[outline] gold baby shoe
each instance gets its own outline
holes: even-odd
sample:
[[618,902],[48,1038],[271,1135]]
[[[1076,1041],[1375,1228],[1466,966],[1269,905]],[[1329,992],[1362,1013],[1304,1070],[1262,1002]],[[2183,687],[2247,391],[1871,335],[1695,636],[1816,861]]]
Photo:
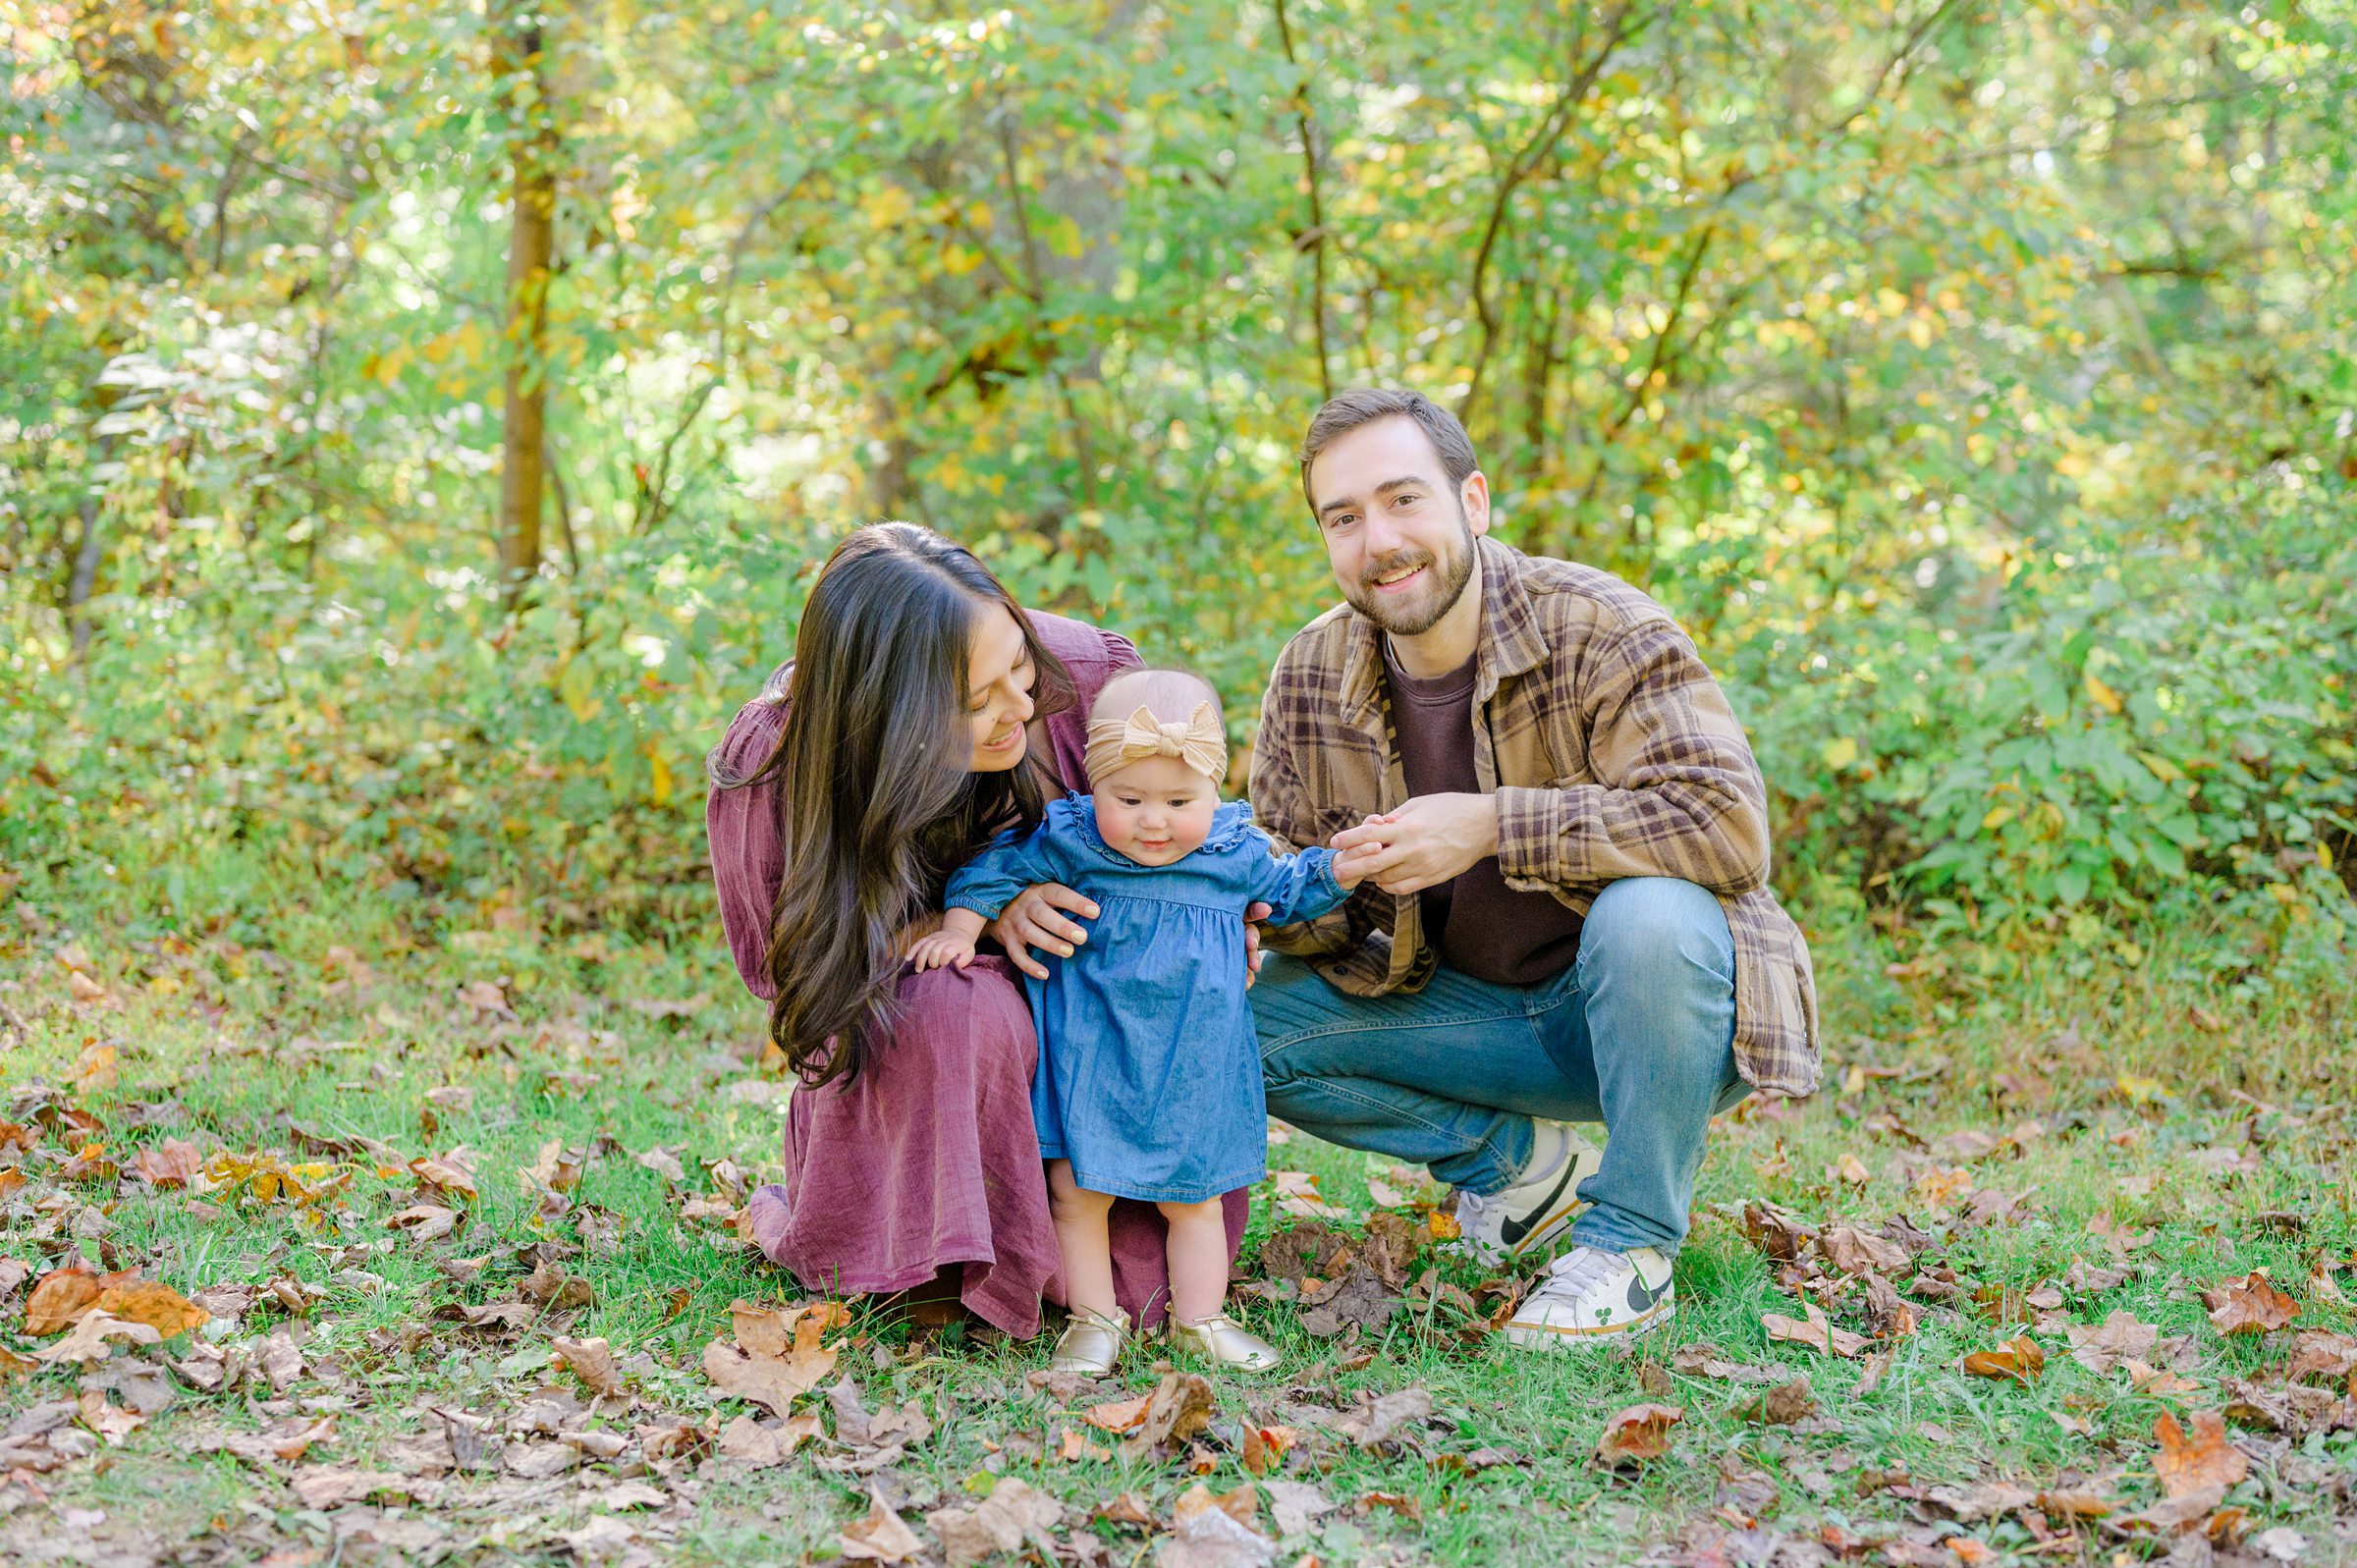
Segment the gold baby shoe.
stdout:
[[1072,1312],[1067,1326],[1058,1339],[1048,1370],[1053,1373],[1074,1373],[1101,1377],[1113,1372],[1132,1333],[1127,1315],[1119,1311],[1110,1318],[1085,1307]]
[[1223,1315],[1217,1315],[1188,1324],[1174,1319],[1169,1333],[1173,1344],[1207,1358],[1219,1366],[1254,1372],[1269,1371],[1283,1364],[1284,1356],[1276,1348]]

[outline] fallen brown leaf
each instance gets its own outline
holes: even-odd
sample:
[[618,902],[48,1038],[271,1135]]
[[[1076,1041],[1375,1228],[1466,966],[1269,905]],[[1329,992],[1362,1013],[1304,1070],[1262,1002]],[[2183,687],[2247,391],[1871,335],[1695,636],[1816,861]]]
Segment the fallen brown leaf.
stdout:
[[1741,1420],[1771,1425],[1787,1425],[1801,1421],[1818,1413],[1820,1406],[1813,1394],[1808,1378],[1801,1378],[1766,1390],[1732,1408],[1728,1413]]
[[94,1307],[105,1286],[134,1277],[130,1271],[101,1275],[78,1265],[52,1270],[37,1279],[27,1301],[25,1331],[36,1337],[62,1332]]
[[2123,1358],[2119,1368],[2129,1374],[2132,1391],[2155,1397],[2195,1392],[2201,1385],[2166,1369],[2153,1366],[2134,1358]]
[[1768,1369],[1726,1359],[1726,1352],[1717,1344],[1707,1341],[1695,1341],[1678,1347],[1672,1354],[1671,1365],[1672,1371],[1680,1375],[1707,1378],[1746,1383],[1775,1383],[1781,1375]]
[[2110,1373],[2127,1358],[2148,1355],[2159,1338],[2159,1329],[2138,1320],[2131,1311],[2113,1310],[2100,1326],[2072,1325],[2066,1330],[2073,1346],[2071,1357],[2092,1372],[2103,1374]]
[[2282,1327],[2300,1313],[2299,1305],[2289,1296],[2275,1288],[2263,1269],[2240,1278],[2229,1279],[2200,1293],[2213,1325],[2222,1335],[2258,1334]]
[[165,1339],[209,1323],[211,1314],[160,1281],[135,1279],[105,1287],[94,1304],[94,1310],[107,1313],[122,1321],[145,1324]]
[[80,1393],[78,1407],[83,1424],[110,1444],[117,1444],[127,1435],[144,1423],[145,1418],[137,1412],[112,1404],[100,1389],[84,1389]]
[[1162,1444],[1185,1442],[1206,1430],[1217,1408],[1210,1383],[1197,1374],[1167,1373],[1148,1399],[1147,1408],[1125,1443],[1124,1452],[1134,1459]]
[[2051,1517],[2070,1519],[2096,1519],[2107,1517],[2117,1505],[2111,1500],[2086,1489],[2052,1489],[2039,1492],[2035,1499],[2036,1506]]
[[729,1423],[714,1445],[718,1454],[745,1461],[754,1468],[766,1468],[784,1463],[805,1441],[819,1436],[823,1430],[820,1418],[811,1412],[786,1419],[781,1425],[766,1425],[751,1415],[740,1415]]
[[579,1339],[558,1336],[552,1342],[552,1362],[573,1374],[594,1395],[601,1397],[619,1397],[626,1391],[622,1376],[609,1342],[602,1337]]
[[1993,1379],[2007,1378],[2026,1385],[2037,1379],[2043,1371],[2046,1359],[2042,1348],[2024,1333],[1994,1349],[1972,1352],[1961,1359],[1962,1370],[1974,1376]]
[[726,1392],[767,1406],[782,1419],[790,1416],[793,1400],[821,1383],[834,1369],[838,1352],[820,1342],[825,1328],[847,1320],[849,1314],[838,1302],[786,1310],[761,1309],[740,1302],[733,1311],[737,1338],[734,1344],[716,1338],[706,1346],[701,1359],[708,1376]]
[[304,1507],[325,1512],[381,1492],[408,1493],[409,1482],[396,1473],[363,1471],[352,1467],[319,1465],[299,1469],[288,1483]]
[[184,1140],[168,1138],[155,1147],[139,1151],[133,1161],[134,1169],[152,1185],[161,1188],[184,1187],[196,1177],[201,1167],[202,1158],[197,1145]]
[[2283,1378],[2288,1383],[2314,1379],[2344,1385],[2352,1371],[2357,1371],[2357,1337],[2324,1330],[2309,1330],[2296,1335],[2292,1357],[2283,1369]]
[[94,1365],[107,1359],[112,1350],[111,1340],[125,1339],[137,1344],[156,1344],[163,1337],[155,1327],[145,1324],[119,1320],[93,1307],[82,1315],[64,1337],[37,1354],[36,1360],[52,1364],[68,1361],[84,1365]]
[[2214,1410],[2193,1413],[2190,1434],[2173,1415],[2165,1413],[2156,1420],[2153,1431],[2162,1447],[2155,1458],[2155,1467],[2164,1494],[2174,1499],[2214,1488],[2223,1491],[2241,1481],[2248,1471],[2249,1459],[2227,1436],[2221,1415]]
[[1863,1354],[1871,1342],[1863,1336],[1831,1324],[1822,1310],[1811,1302],[1804,1304],[1805,1320],[1795,1320],[1780,1314],[1763,1314],[1762,1323],[1770,1339],[1803,1344],[1836,1356],[1854,1358]]
[[923,1542],[888,1504],[882,1494],[870,1488],[871,1506],[867,1516],[841,1531],[839,1541],[842,1555],[848,1558],[897,1563],[922,1552]]
[[1596,1461],[1610,1468],[1662,1457],[1668,1450],[1670,1429],[1682,1419],[1682,1408],[1673,1405],[1642,1404],[1624,1408],[1608,1419],[1596,1448]]
[[408,1166],[421,1187],[443,1197],[471,1202],[480,1195],[472,1170],[459,1160],[460,1150],[441,1157],[425,1156],[410,1161]]
[[385,1228],[408,1231],[412,1240],[423,1243],[439,1240],[451,1234],[463,1217],[461,1212],[440,1205],[418,1204],[399,1212],[385,1220]]
[[988,1495],[972,1508],[953,1507],[929,1511],[925,1520],[938,1539],[950,1568],[967,1568],[997,1552],[1017,1552],[1028,1540],[1051,1561],[1055,1555],[1050,1533],[1063,1516],[1062,1504],[1054,1497],[1011,1477],[1000,1477]]
[[1887,1273],[1905,1269],[1910,1261],[1907,1251],[1896,1243],[1847,1225],[1830,1227],[1817,1241],[1818,1249],[1838,1271],[1849,1274],[1859,1274],[1878,1271]]
[[1151,1396],[1142,1395],[1132,1399],[1103,1403],[1090,1407],[1082,1413],[1084,1420],[1090,1425],[1108,1433],[1124,1433],[1134,1429],[1144,1418]]
[[1371,1398],[1362,1392],[1358,1406],[1341,1415],[1330,1425],[1362,1448],[1376,1448],[1395,1440],[1398,1428],[1404,1423],[1420,1423],[1431,1415],[1433,1404],[1431,1393],[1418,1385]]

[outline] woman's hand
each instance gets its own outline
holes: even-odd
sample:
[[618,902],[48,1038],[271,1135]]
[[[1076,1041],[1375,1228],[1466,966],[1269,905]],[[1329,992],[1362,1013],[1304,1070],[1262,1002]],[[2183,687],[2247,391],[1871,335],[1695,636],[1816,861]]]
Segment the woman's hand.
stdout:
[[1092,919],[1100,913],[1097,904],[1066,886],[1050,883],[1028,887],[1008,904],[985,932],[1003,946],[1011,962],[1024,974],[1043,980],[1049,975],[1045,965],[1029,951],[1035,947],[1067,958],[1088,939],[1086,929],[1066,916],[1069,913]]

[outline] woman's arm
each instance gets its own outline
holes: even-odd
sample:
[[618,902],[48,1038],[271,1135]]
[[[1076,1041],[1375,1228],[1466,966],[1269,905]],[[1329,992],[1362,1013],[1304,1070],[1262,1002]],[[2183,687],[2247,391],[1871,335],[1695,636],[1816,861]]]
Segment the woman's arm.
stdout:
[[[765,1000],[775,999],[777,988],[766,967],[772,921],[787,860],[783,782],[774,774],[756,783],[726,788],[714,783],[707,795],[707,824],[710,857],[724,931],[740,975],[749,991]],[[741,708],[706,764],[714,779],[738,779],[757,771],[774,753],[785,725],[785,704],[761,698]]]

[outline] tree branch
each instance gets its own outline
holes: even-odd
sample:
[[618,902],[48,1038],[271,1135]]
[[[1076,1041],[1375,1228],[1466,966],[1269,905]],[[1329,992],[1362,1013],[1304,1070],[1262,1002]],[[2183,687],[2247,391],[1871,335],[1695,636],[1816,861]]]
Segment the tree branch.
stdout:
[[1301,147],[1308,213],[1308,230],[1293,237],[1296,250],[1307,247],[1312,259],[1311,307],[1322,400],[1331,400],[1334,394],[1327,312],[1327,226],[1323,215],[1319,166],[1313,122],[1309,110],[1308,78],[1299,66],[1285,0],[1274,0],[1275,15],[1285,58],[1295,74],[1292,101]]
[[1652,13],[1632,18],[1633,0],[1622,0],[1610,17],[1603,39],[1587,62],[1576,67],[1537,128],[1511,159],[1494,194],[1474,259],[1470,288],[1481,333],[1461,408],[1468,415],[1478,400],[1500,325],[1498,308],[1489,294],[1488,277],[1513,194],[1560,138],[1573,111],[1586,96],[1614,53],[1652,22]]

